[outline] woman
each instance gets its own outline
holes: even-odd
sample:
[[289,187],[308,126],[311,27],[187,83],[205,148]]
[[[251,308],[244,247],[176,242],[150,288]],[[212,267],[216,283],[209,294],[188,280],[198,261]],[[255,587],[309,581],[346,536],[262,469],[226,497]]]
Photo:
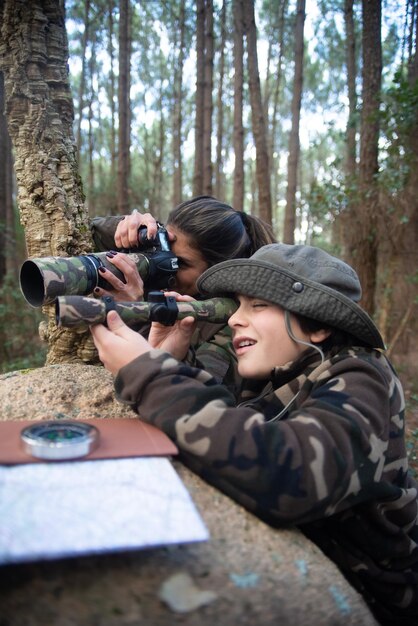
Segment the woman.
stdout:
[[[270,227],[258,218],[235,210],[230,206],[210,196],[199,196],[180,204],[170,212],[166,226],[173,253],[177,256],[179,268],[171,291],[166,293],[186,301],[197,294],[196,281],[207,268],[226,259],[249,256],[263,245],[274,242],[274,237]],[[210,371],[219,382],[223,382],[238,398],[241,393],[242,380],[237,372],[235,355],[232,348],[230,328],[201,321],[196,327],[193,338],[184,360],[190,364]],[[95,218],[92,222],[92,232],[98,249],[108,249],[114,246],[125,250],[135,248],[138,244],[138,228],[146,225],[148,238],[153,239],[157,232],[157,222],[149,213],[143,214],[135,212],[131,215],[123,217]],[[93,291],[96,298],[108,294],[120,301],[139,301],[144,299],[144,286],[136,265],[129,255],[111,250],[107,257],[124,275],[126,282],[120,280],[106,268],[100,268],[103,278],[113,287],[112,291],[106,291],[98,287]],[[149,324],[136,329],[146,336],[149,330]]]
[[132,407],[145,420],[164,430],[177,444],[183,460],[197,473],[272,525],[296,525],[340,567],[350,582],[361,592],[380,623],[416,626],[418,618],[418,548],[417,485],[409,475],[404,436],[404,399],[400,381],[383,352],[384,344],[377,327],[357,303],[362,293],[357,275],[351,267],[316,247],[275,244],[263,247],[250,258],[225,261],[207,270],[198,281],[199,292],[206,296],[235,293],[240,305],[229,321],[240,375],[255,381],[263,389],[258,396],[238,405],[232,394],[205,371],[188,367],[180,362],[191,336],[194,321],[188,317],[169,329],[154,324],[148,342],[131,331],[113,310],[108,315],[108,329],[101,324],[91,329],[101,360],[115,376],[115,388],[119,399]]
[[[259,218],[235,210],[230,206],[210,196],[199,196],[180,204],[169,213],[166,226],[173,253],[178,257],[179,269],[172,289],[184,295],[197,296],[196,280],[209,267],[224,260],[249,256],[262,246],[275,241],[271,228]],[[109,250],[109,259],[124,275],[126,284],[109,271],[102,267],[102,277],[113,286],[113,290],[108,292],[100,288],[95,289],[95,296],[111,295],[119,301],[138,301],[143,299],[144,293],[143,282],[132,259],[128,255],[112,250],[114,246],[122,251],[138,247],[138,231],[141,226],[146,226],[148,239],[153,239],[157,232],[157,220],[149,213],[142,214],[136,211],[130,215],[122,217],[94,218],[91,225],[94,239],[98,248]]]

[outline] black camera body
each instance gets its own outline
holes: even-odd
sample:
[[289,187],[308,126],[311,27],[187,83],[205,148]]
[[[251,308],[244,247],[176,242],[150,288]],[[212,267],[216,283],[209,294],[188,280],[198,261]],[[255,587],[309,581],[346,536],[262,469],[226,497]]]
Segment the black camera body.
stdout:
[[158,228],[156,236],[152,239],[148,239],[147,234],[147,229],[144,225],[138,229],[138,247],[134,249],[129,250],[130,253],[139,252],[145,256],[148,260],[149,266],[148,274],[144,282],[144,287],[146,295],[150,290],[157,290],[170,289],[173,287],[176,273],[178,269],[178,259],[171,250],[167,231],[163,224],[157,222]]

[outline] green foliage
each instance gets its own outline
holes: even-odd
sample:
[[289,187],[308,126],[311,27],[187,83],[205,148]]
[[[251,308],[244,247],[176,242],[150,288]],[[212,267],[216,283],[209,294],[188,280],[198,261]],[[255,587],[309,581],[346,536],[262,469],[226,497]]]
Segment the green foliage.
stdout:
[[[405,73],[401,68],[395,75],[393,82],[383,94],[383,98],[381,118],[381,127],[384,138],[382,142],[383,148],[380,153],[381,168],[379,176],[379,183],[389,197],[395,197],[405,188],[411,172],[413,153],[411,149],[411,143],[416,132],[418,104],[418,83],[410,84]],[[407,220],[406,216],[400,215],[400,222]]]
[[24,299],[17,285],[16,277],[11,274],[7,274],[0,288],[0,372],[4,373],[16,370],[42,366],[45,360],[46,352],[46,346],[42,344],[38,335],[38,325],[42,318],[41,312],[37,309],[30,308]]

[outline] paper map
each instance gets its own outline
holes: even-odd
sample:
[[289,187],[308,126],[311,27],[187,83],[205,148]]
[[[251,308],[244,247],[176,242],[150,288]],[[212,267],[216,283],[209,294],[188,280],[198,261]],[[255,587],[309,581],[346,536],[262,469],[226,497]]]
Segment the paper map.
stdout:
[[159,457],[135,458],[0,466],[0,564],[12,563],[135,549],[178,543],[208,540],[208,532],[188,492],[168,459]]

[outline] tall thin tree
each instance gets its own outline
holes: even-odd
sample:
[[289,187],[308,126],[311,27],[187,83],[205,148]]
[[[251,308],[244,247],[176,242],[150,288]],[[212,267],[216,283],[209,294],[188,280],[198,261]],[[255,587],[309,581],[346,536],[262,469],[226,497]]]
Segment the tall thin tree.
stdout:
[[349,179],[353,178],[356,172],[356,143],[357,121],[357,104],[356,81],[357,74],[356,67],[356,53],[355,30],[353,11],[353,6],[354,0],[345,0],[344,7],[344,19],[346,35],[346,52],[347,82],[349,109],[346,136],[346,149],[347,153],[346,160],[346,173]]
[[203,148],[204,126],[204,110],[205,88],[205,0],[196,0],[196,84],[195,107],[195,136],[194,159],[193,192],[195,196],[203,194],[203,171],[204,159]]
[[234,157],[235,161],[233,183],[233,205],[236,210],[244,210],[244,191],[245,187],[244,174],[244,137],[243,114],[243,95],[244,73],[244,25],[243,0],[233,0],[234,35],[234,120],[233,137]]
[[382,53],[381,34],[381,0],[362,0],[362,9],[363,26],[362,37],[362,99],[361,122],[359,176],[359,201],[356,205],[355,240],[351,240],[351,255],[352,261],[358,272],[363,291],[362,304],[369,313],[373,315],[376,279],[378,241],[377,236],[377,222],[379,211],[379,197],[377,181],[378,165],[379,113],[381,98]]
[[116,165],[117,161],[116,154],[116,109],[115,100],[116,88],[115,73],[114,69],[115,61],[114,44],[113,40],[114,36],[114,0],[108,0],[108,43],[107,48],[109,60],[109,78],[107,82],[108,98],[110,110],[110,137],[111,179],[114,186],[116,179]]
[[303,88],[304,36],[305,10],[306,0],[297,0],[295,28],[295,50],[294,54],[295,62],[293,92],[291,109],[292,119],[289,142],[288,164],[285,218],[284,222],[283,239],[285,243],[294,243],[295,238],[296,216],[296,204],[297,178],[299,162],[300,146],[299,130],[300,122],[300,114]]
[[174,17],[178,25],[179,41],[177,46],[178,50],[178,54],[174,77],[173,109],[172,138],[173,168],[173,182],[172,203],[174,207],[181,202],[182,196],[182,155],[181,151],[182,143],[182,125],[183,117],[182,113],[183,99],[183,84],[182,80],[183,76],[185,49],[185,31],[186,27],[185,20],[185,0],[180,0],[179,15]]
[[213,75],[214,51],[213,0],[205,0],[205,70],[204,93],[204,121],[203,144],[203,193],[207,195],[212,195],[212,178],[213,174],[212,157],[212,138],[213,96]]
[[354,13],[353,9],[354,5],[354,0],[344,0],[345,51],[347,83],[348,105],[348,113],[346,129],[346,137],[344,167],[344,173],[346,184],[346,200],[348,208],[337,215],[333,223],[333,239],[334,243],[340,246],[343,255],[347,256],[346,248],[348,243],[345,233],[349,226],[349,222],[351,218],[351,213],[349,209],[350,204],[354,201],[357,170],[357,139],[358,123],[356,81],[357,83],[356,44]]
[[129,203],[130,147],[130,130],[131,126],[130,95],[130,86],[131,82],[130,69],[130,17],[131,13],[130,0],[121,0],[120,5],[119,36],[119,75],[118,92],[119,114],[118,145],[118,213],[125,214],[129,212]]
[[227,33],[226,18],[226,0],[223,0],[220,21],[220,31],[221,33],[219,49],[219,73],[217,100],[217,134],[216,149],[215,172],[215,195],[219,198],[224,197],[224,178],[223,165],[224,158],[223,154],[224,128],[224,105],[223,101],[224,97],[225,60],[225,50]]
[[267,127],[262,100],[261,88],[258,64],[257,43],[257,30],[255,21],[254,0],[244,0],[244,17],[246,33],[249,88],[251,111],[252,128],[256,151],[256,173],[258,196],[258,212],[260,217],[266,222],[272,224],[272,214],[269,159],[267,140]]
[[[14,147],[20,221],[24,227],[28,255],[32,257],[53,256],[72,256],[92,251],[92,242],[86,224],[88,218],[78,168],[73,128],[74,112],[68,76],[68,45],[63,11],[59,3],[52,0],[34,0],[29,3],[23,0],[5,0],[3,6],[0,43],[0,71],[4,72],[6,108],[9,133]],[[47,363],[95,359],[97,354],[88,332],[79,334],[55,326],[55,307],[44,307],[49,321],[42,324],[42,335],[48,343]]]
[[90,0],[85,0],[84,7],[84,27],[82,39],[81,62],[81,72],[78,93],[78,115],[76,136],[77,150],[80,159],[82,144],[82,127],[84,106],[84,102],[86,87],[86,77],[87,55],[86,53],[90,37]]

